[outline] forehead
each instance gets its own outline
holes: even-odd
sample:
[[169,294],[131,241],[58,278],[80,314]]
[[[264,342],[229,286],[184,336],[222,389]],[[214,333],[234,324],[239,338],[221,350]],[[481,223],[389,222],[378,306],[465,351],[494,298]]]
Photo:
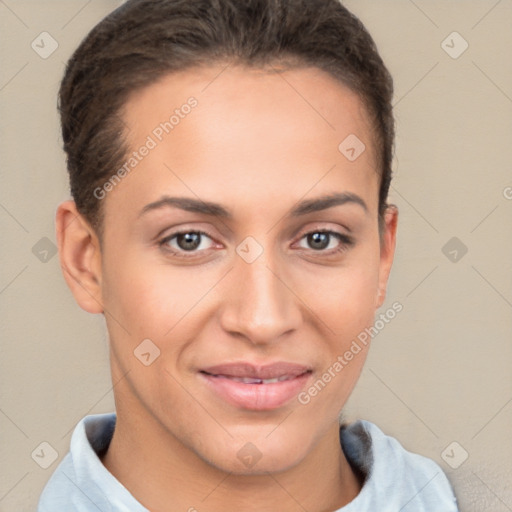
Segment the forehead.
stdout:
[[[279,72],[228,65],[216,65],[171,74],[131,96],[122,113],[127,129],[126,140],[132,151],[150,142],[151,150],[138,162],[128,178],[115,189],[112,197],[124,190],[132,203],[143,197],[146,202],[155,201],[157,192],[156,187],[167,187],[188,196],[195,195],[206,198],[211,191],[230,200],[237,194],[242,198],[248,194],[279,198],[288,192],[291,197],[302,196],[315,186],[321,193],[340,185],[340,178],[349,189],[371,189],[371,195],[375,197],[377,180],[375,149],[366,109],[358,95],[323,71],[315,68],[293,69]],[[351,160],[347,149],[364,150],[356,160]]]
[[[215,133],[243,127],[246,133],[258,132],[258,127],[266,134],[266,128],[278,126],[284,130],[282,137],[293,131],[293,140],[299,139],[297,120],[307,123],[301,130],[305,137],[316,133],[317,137],[323,139],[327,133],[335,145],[339,138],[351,129],[363,137],[371,130],[366,109],[358,95],[338,80],[318,68],[310,67],[285,70],[269,67],[265,69],[253,68],[231,64],[218,64],[210,67],[198,67],[168,75],[132,95],[125,105],[123,116],[131,133],[131,139],[143,136],[153,129],[151,123],[158,123],[169,119],[175,109],[179,109],[191,96],[196,99],[200,107],[194,111],[194,117],[200,117],[199,121],[216,121],[207,125],[203,122],[201,132],[209,135],[209,139],[215,140]],[[193,119],[186,124],[195,123]]]

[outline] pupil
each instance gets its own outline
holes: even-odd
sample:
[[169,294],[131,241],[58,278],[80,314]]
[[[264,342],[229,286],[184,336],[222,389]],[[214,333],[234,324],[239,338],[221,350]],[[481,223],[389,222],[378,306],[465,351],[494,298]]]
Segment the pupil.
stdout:
[[187,251],[196,249],[200,245],[201,233],[182,233],[177,236],[177,242],[180,248]]
[[328,233],[324,233],[318,232],[320,233],[315,233],[308,235],[308,243],[309,241],[311,247],[315,249],[325,249],[329,244],[329,235]]

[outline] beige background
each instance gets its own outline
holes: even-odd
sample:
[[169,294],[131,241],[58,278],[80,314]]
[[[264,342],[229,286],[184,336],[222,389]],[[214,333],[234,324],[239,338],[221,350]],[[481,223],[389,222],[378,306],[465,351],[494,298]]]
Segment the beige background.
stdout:
[[[400,207],[399,245],[385,309],[395,301],[401,301],[405,309],[377,335],[364,372],[346,410],[348,418],[367,418],[401,441],[407,449],[427,455],[440,464],[452,482],[463,512],[512,511],[512,229],[512,111],[512,2],[508,0],[410,0],[350,0],[345,3],[366,23],[395,79],[395,101],[398,132],[394,182],[390,199]],[[0,0],[0,30],[2,35],[0,79],[0,226],[1,230],[0,303],[1,318],[0,397],[0,512],[34,511],[39,493],[59,461],[43,470],[30,455],[45,440],[58,452],[60,461],[68,449],[72,428],[84,415],[114,410],[107,358],[107,342],[102,319],[79,310],[61,277],[57,256],[45,255],[44,236],[55,242],[53,220],[56,204],[67,197],[67,183],[55,104],[57,90],[67,58],[85,34],[120,2],[112,0],[49,1]],[[30,46],[43,30],[49,32],[59,45],[54,54],[43,60]],[[456,30],[470,46],[455,60],[441,47],[442,42]],[[463,41],[452,36],[446,42],[451,53],[461,50]],[[469,458],[454,470],[442,459],[442,452],[453,466],[467,451]],[[451,237],[458,237],[455,246],[442,250]],[[444,451],[454,441],[459,444]]]

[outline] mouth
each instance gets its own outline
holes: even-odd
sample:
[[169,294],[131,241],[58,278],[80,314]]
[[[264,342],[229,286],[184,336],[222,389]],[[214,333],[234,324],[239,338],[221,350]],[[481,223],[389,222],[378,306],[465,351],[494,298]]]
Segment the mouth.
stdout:
[[222,378],[227,378],[234,381],[239,382],[246,384],[270,384],[278,382],[281,382],[295,378],[294,376],[285,375],[273,378],[266,379],[262,379],[249,377],[235,377],[231,376],[210,374],[207,372],[201,372],[213,377]]
[[264,366],[256,366],[249,363],[233,363],[206,368],[199,371],[199,375],[216,397],[238,408],[261,411],[275,409],[283,406],[296,396],[307,383],[312,376],[312,369],[307,366],[284,362],[280,362]]

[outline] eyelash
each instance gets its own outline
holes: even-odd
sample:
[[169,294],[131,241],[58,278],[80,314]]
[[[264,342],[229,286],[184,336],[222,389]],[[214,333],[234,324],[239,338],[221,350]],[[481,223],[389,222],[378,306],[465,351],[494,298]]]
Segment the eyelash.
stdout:
[[[325,233],[335,238],[337,238],[340,243],[338,247],[329,251],[323,250],[310,250],[315,253],[320,253],[325,256],[331,256],[347,250],[355,244],[353,238],[345,234],[326,229],[317,229],[305,233],[298,239],[300,241],[312,234]],[[181,230],[165,237],[158,242],[159,247],[166,252],[174,256],[184,258],[192,258],[196,256],[199,251],[179,251],[169,248],[168,243],[180,235],[193,233],[208,237],[213,241],[213,237],[206,232],[201,230]]]
[[213,237],[206,232],[201,230],[195,230],[188,229],[179,231],[165,237],[158,242],[159,247],[166,252],[174,256],[185,258],[193,258],[197,253],[197,251],[188,251],[188,255],[186,251],[177,251],[167,246],[168,242],[180,235],[192,233],[203,235],[213,240]]

